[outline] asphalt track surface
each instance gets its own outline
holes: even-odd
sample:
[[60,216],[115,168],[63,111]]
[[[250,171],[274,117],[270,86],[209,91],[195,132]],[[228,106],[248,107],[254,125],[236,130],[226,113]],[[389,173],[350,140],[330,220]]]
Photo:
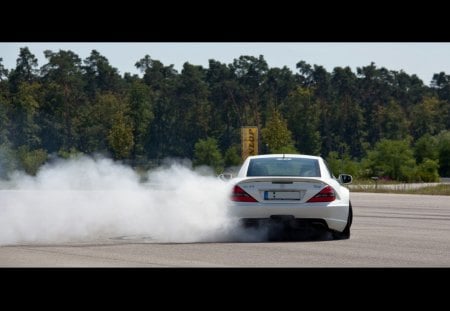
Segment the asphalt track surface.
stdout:
[[352,200],[354,215],[351,238],[347,240],[299,240],[280,242],[245,243],[241,242],[211,243],[160,243],[144,236],[124,236],[89,242],[53,245],[17,245],[0,247],[0,267],[450,267],[450,197],[446,196],[352,193]]

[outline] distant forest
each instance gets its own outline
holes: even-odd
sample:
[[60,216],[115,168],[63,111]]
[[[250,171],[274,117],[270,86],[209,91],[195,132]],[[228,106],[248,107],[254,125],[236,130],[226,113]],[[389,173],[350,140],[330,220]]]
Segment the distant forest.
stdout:
[[229,64],[210,59],[208,69],[186,62],[180,72],[146,55],[134,64],[142,73],[142,77],[128,73],[121,75],[108,59],[95,50],[84,60],[70,50],[45,51],[46,64],[41,65],[26,46],[19,50],[16,67],[10,70],[5,70],[0,57],[0,178],[6,178],[14,170],[21,169],[34,176],[41,166],[55,157],[67,158],[83,154],[102,154],[133,166],[146,168],[160,164],[166,158],[187,158],[193,160],[194,165],[207,164],[219,171],[226,167],[240,165],[240,127],[245,126],[257,126],[260,130],[260,153],[296,152],[306,154],[320,155],[327,159],[335,174],[345,171],[361,178],[377,176],[406,181],[435,181],[441,176],[450,176],[450,76],[443,72],[433,74],[431,85],[426,85],[417,76],[377,67],[374,62],[353,72],[349,67],[335,67],[331,73],[322,66],[298,60],[296,73],[287,68],[270,68],[263,56],[241,56]]

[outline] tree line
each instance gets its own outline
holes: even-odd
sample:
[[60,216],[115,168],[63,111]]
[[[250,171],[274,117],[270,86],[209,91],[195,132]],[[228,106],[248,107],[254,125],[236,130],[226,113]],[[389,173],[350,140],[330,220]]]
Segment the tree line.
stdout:
[[294,72],[287,68],[270,68],[262,55],[258,57],[243,55],[227,64],[211,59],[207,68],[186,62],[180,72],[146,55],[135,64],[142,74],[119,73],[109,62],[107,58],[94,49],[84,61],[71,50],[45,51],[46,64],[39,66],[37,59],[28,48],[20,48],[15,69],[5,70],[0,57],[0,177],[6,178],[11,171],[21,168],[30,174],[35,174],[41,165],[55,157],[68,157],[79,154],[102,154],[130,164],[135,167],[160,164],[167,157],[192,159],[195,165],[208,164],[220,171],[223,167],[240,165],[240,127],[245,126],[258,126],[261,134],[260,153],[289,152],[320,155],[326,158],[336,174],[344,170],[361,177],[384,176],[399,180],[417,180],[432,181],[441,176],[450,176],[450,76],[442,72],[433,75],[430,85],[426,85],[417,76],[376,66],[372,63],[353,72],[349,67],[335,67],[331,73],[322,66],[299,61]]

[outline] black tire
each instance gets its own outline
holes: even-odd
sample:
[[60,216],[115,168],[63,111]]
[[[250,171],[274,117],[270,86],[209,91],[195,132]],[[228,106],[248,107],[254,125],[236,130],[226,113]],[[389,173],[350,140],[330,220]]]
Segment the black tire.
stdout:
[[350,229],[352,224],[353,214],[351,202],[349,202],[349,212],[347,222],[347,224],[343,231],[341,232],[334,231],[333,234],[333,238],[337,240],[344,239],[349,239],[351,230]]
[[289,237],[289,229],[284,223],[280,222],[270,222],[267,228],[267,233],[268,241],[283,241],[288,239]]
[[246,230],[249,229],[258,229],[259,227],[259,223],[258,221],[254,221],[250,219],[240,219],[240,227]]

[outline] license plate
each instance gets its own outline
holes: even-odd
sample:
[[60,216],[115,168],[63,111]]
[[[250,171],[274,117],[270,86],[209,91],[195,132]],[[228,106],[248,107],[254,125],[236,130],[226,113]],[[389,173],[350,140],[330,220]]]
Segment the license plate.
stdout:
[[300,192],[296,191],[297,192],[287,191],[265,191],[264,194],[264,199],[267,200],[300,200],[301,196]]

